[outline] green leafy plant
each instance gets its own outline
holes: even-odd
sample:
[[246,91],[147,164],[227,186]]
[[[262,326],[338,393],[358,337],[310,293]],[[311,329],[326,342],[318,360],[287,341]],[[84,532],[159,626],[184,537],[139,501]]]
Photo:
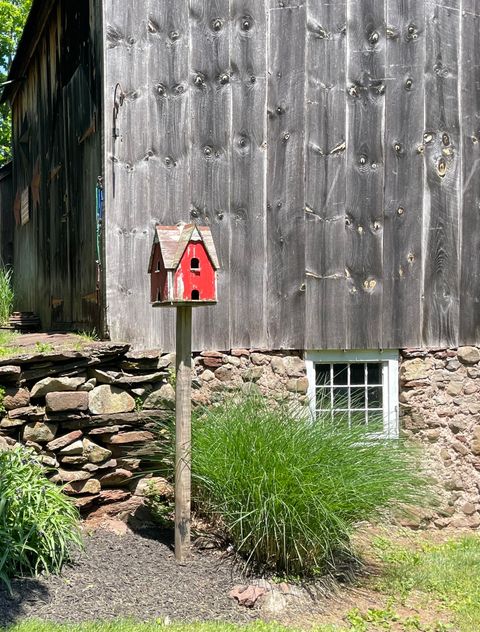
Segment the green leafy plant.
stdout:
[[364,425],[356,424],[349,427],[343,418],[335,417],[332,424],[329,411],[326,420],[313,421],[306,411],[286,403],[276,406],[254,394],[228,399],[216,407],[204,410],[193,421],[192,471],[197,504],[208,515],[222,522],[239,552],[248,560],[288,574],[317,572],[333,569],[338,558],[352,553],[351,534],[357,522],[378,518],[386,510],[426,502],[426,481],[418,467],[416,453],[401,441],[371,440]]
[[13,310],[14,294],[12,284],[12,269],[2,265],[0,268],[0,325],[4,325],[8,322]]
[[45,353],[50,353],[54,351],[54,346],[50,343],[35,342],[35,352],[44,354]]
[[38,461],[34,452],[22,446],[18,446],[11,450],[0,452],[0,580],[9,585],[10,579],[20,575],[35,575],[41,572],[57,573],[69,558],[73,546],[81,546],[81,537],[79,529],[78,513],[72,502],[65,496],[59,487],[47,479],[44,468]]

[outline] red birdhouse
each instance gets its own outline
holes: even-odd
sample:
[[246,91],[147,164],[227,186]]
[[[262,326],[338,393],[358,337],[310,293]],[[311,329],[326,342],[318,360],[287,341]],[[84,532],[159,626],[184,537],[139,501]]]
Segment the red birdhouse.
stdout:
[[210,229],[206,227],[182,223],[176,226],[156,226],[148,271],[151,277],[151,302],[153,306],[196,305],[213,304],[217,302],[217,271],[219,267],[219,263]]

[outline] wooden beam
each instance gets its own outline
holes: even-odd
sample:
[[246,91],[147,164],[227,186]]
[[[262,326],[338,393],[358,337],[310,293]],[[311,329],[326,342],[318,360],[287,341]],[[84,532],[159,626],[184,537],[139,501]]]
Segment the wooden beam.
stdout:
[[177,307],[176,336],[176,456],[175,479],[175,557],[177,562],[184,562],[188,556],[190,549],[191,484],[191,376],[192,364],[191,349],[192,327],[192,306],[187,306]]

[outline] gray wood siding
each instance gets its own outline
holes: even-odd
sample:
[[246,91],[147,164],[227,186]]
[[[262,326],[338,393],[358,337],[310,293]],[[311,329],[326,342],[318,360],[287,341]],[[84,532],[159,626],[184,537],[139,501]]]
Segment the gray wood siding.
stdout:
[[[154,224],[194,220],[211,226],[220,256],[219,305],[195,310],[193,344],[195,349],[240,347],[333,349],[455,345],[480,342],[479,206],[480,44],[478,3],[474,0],[173,0],[153,1],[104,0],[105,71],[104,76],[106,225],[105,229],[107,318],[109,333],[115,339],[127,338],[139,346],[173,348],[173,310],[150,308],[147,269]],[[125,97],[115,122],[111,119],[117,83]]]
[[[40,316],[44,328],[99,329],[101,317],[97,283],[96,222],[96,180],[102,173],[102,109],[101,86],[102,31],[97,3],[93,0],[77,3],[61,0],[54,6],[13,100],[13,184],[14,209],[1,209],[15,216],[13,260],[16,309],[24,311],[36,311]],[[22,192],[28,189],[30,220],[23,226],[20,221],[20,202]]]

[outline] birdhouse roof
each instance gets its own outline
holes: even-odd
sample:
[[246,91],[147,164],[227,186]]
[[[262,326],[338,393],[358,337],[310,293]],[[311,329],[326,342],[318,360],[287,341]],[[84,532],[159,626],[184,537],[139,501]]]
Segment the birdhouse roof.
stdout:
[[[176,226],[166,226],[156,225],[156,231],[154,245],[159,243],[165,267],[168,270],[176,270],[187,247],[191,241],[202,241],[213,266],[215,269],[219,269],[219,263],[210,228],[205,226],[198,226],[193,223],[191,224],[180,224]],[[153,247],[150,259],[149,272],[152,272],[153,256]]]

